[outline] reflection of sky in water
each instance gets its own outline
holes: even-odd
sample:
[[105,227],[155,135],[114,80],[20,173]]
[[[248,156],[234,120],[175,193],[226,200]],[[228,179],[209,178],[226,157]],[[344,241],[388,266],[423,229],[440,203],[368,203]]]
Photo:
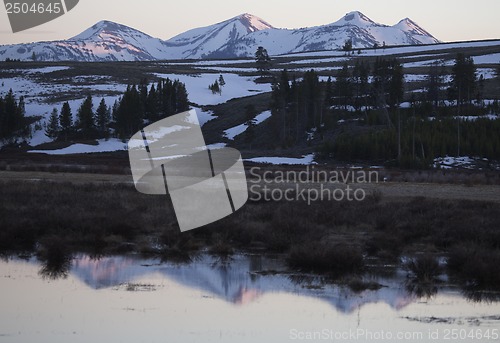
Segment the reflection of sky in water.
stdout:
[[[378,291],[367,291],[356,295],[347,289],[327,285],[322,288],[306,287],[288,275],[259,275],[259,271],[282,270],[283,266],[279,261],[257,256],[236,256],[228,263],[212,257],[203,255],[187,266],[129,257],[107,257],[97,260],[82,256],[74,260],[71,272],[67,279],[52,281],[42,280],[38,274],[40,266],[33,261],[0,262],[0,342],[113,342],[117,341],[130,342],[144,341],[163,342],[288,342],[290,329],[347,331],[351,329],[427,332],[431,329],[474,328],[499,328],[499,320],[482,318],[488,316],[498,316],[500,309],[499,303],[473,303],[463,298],[458,290],[446,289],[431,299],[411,297],[402,285],[406,274],[401,273],[388,277],[373,277],[386,286]],[[424,323],[431,317],[447,319],[449,323]],[[136,284],[139,291],[127,291],[129,284]]]

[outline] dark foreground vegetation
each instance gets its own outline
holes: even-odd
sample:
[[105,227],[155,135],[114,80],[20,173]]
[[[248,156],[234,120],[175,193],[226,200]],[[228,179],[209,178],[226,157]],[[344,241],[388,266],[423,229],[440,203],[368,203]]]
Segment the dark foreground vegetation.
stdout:
[[[318,202],[309,206],[301,202],[250,202],[236,214],[204,228],[181,234],[167,197],[157,197],[138,194],[132,185],[51,183],[47,182],[0,181],[0,252],[5,255],[14,254],[36,254],[47,266],[45,273],[49,276],[57,275],[59,267],[66,267],[72,253],[83,252],[96,256],[120,253],[137,253],[172,260],[189,261],[191,255],[204,250],[214,254],[229,255],[238,250],[283,254],[292,270],[317,273],[334,280],[359,276],[366,269],[367,261],[378,261],[382,264],[400,265],[402,256],[417,256],[405,263],[413,283],[433,285],[439,277],[442,267],[458,282],[468,289],[498,291],[500,286],[498,267],[500,263],[500,204],[495,203],[417,198],[395,201],[374,194],[362,202]],[[441,266],[436,259],[438,255],[447,257],[447,266]]]

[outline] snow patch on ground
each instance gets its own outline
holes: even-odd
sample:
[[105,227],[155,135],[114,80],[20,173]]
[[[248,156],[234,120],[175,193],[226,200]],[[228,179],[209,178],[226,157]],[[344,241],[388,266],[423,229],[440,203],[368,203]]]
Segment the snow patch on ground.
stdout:
[[211,150],[215,150],[224,148],[228,145],[225,143],[213,143],[215,144],[211,144],[207,145],[207,149]]
[[257,71],[257,69],[255,68],[250,68],[252,67],[246,68],[224,67],[212,66],[213,67],[207,66],[202,66],[198,67],[197,65],[196,69],[201,70],[215,70],[219,72],[239,73],[246,73],[244,72],[253,73]]
[[500,53],[495,53],[497,54],[492,54],[479,56],[475,56],[473,57],[475,64],[496,64],[500,63]]
[[429,77],[426,75],[410,74],[406,74],[405,77],[405,81],[408,82],[417,82],[424,81]]
[[478,170],[489,169],[500,170],[500,163],[497,161],[491,161],[486,158],[476,157],[463,156],[459,157],[453,157],[447,156],[445,157],[441,157],[434,159],[433,167],[439,169],[457,169]]
[[[224,132],[225,137],[233,141],[235,137],[243,133],[247,130],[248,126],[245,122],[244,124],[242,124],[226,130]],[[266,111],[254,117],[254,121],[255,125],[257,125],[263,122],[271,117],[271,111]]]
[[[480,119],[492,120],[496,120],[500,119],[500,116],[493,114],[487,114],[489,115],[475,116],[455,116],[452,118],[456,120],[459,119],[463,121],[472,121],[470,122],[476,121]],[[427,120],[430,121],[435,121],[436,119],[436,117],[428,117]]]
[[439,64],[437,65],[443,64],[443,66],[446,62],[443,60],[427,60],[423,61],[411,62],[403,63],[403,68],[409,68],[426,67],[430,66],[433,64]]
[[336,58],[330,58],[312,59],[302,60],[292,61],[285,64],[310,64],[329,63],[339,63],[349,61],[349,58],[345,57],[338,57]]
[[31,74],[48,73],[50,73],[58,71],[62,71],[67,70],[72,68],[65,66],[53,66],[51,67],[47,67],[32,69],[28,71],[27,72]]
[[178,80],[186,85],[190,101],[199,105],[215,105],[224,103],[232,99],[253,95],[265,92],[271,92],[271,84],[258,84],[254,83],[255,77],[241,76],[234,74],[222,73],[226,84],[222,89],[222,94],[214,94],[208,89],[209,85],[214,83],[218,79],[220,74],[197,74],[193,75],[171,74],[160,74],[156,73],[155,76],[162,78],[168,78],[172,80]]
[[74,144],[68,147],[62,149],[56,150],[32,150],[27,152],[32,153],[41,153],[51,155],[62,155],[79,154],[90,153],[111,152],[125,150],[127,150],[127,144],[118,139],[112,139],[106,140],[102,139],[98,141],[98,145]]
[[314,161],[314,154],[310,154],[300,158],[278,157],[260,157],[248,159],[244,160],[247,162],[259,163],[263,164],[284,165],[307,165],[316,164]]
[[223,65],[242,64],[255,63],[255,59],[239,59],[237,60],[207,60],[188,62],[176,62],[160,63],[160,65],[164,65],[167,66],[171,65],[180,66],[186,65],[187,66],[195,65],[196,66],[210,66]]
[[196,110],[196,111],[198,118],[199,124],[202,126],[206,124],[208,122],[212,120],[217,118],[217,116],[215,116],[213,111],[205,111],[200,108],[194,107]]
[[479,78],[481,74],[485,80],[489,79],[493,79],[497,77],[496,72],[496,70],[489,68],[478,68],[477,70],[478,78]]
[[481,158],[475,157],[477,158],[472,158],[467,156],[461,157],[453,157],[448,156],[444,157],[439,157],[434,160],[434,168],[447,169],[459,168],[466,169],[475,169],[475,162]]

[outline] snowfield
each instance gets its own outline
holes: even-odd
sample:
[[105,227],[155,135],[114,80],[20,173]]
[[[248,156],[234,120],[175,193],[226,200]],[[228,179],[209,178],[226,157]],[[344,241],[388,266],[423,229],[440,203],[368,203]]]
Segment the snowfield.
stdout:
[[314,154],[310,154],[300,158],[278,157],[260,157],[248,159],[244,161],[263,164],[284,165],[307,165],[316,164],[314,161]]
[[215,105],[224,103],[232,99],[248,96],[271,91],[271,84],[257,84],[254,81],[256,77],[240,76],[236,74],[223,73],[226,84],[223,88],[221,95],[213,93],[207,88],[218,79],[220,74],[198,74],[192,75],[170,74],[164,74],[154,73],[157,77],[174,80],[178,80],[186,85],[190,101],[199,105]]
[[464,156],[456,157],[447,156],[436,158],[434,161],[433,167],[439,169],[444,169],[448,170],[453,169],[481,170],[484,168],[492,168],[496,170],[500,170],[500,164],[495,161],[491,161],[485,158],[477,157]]
[[[224,136],[229,139],[232,140],[237,136],[243,133],[247,130],[248,126],[246,123],[245,123],[229,129],[228,129],[224,131]],[[271,111],[266,111],[254,117],[254,125],[258,125],[271,117]]]
[[205,111],[200,108],[194,107],[194,108],[196,111],[198,118],[198,120],[201,126],[205,125],[208,122],[217,118],[218,117],[214,115],[213,111]]
[[102,139],[98,141],[98,145],[74,144],[66,148],[57,150],[32,150],[28,153],[39,153],[51,155],[63,155],[78,154],[93,153],[110,152],[122,150],[127,150],[127,144],[118,139],[112,139],[106,140]]
[[500,53],[495,53],[497,54],[490,54],[486,55],[476,56],[473,57],[475,64],[479,64],[477,65],[484,64],[499,64],[500,62]]

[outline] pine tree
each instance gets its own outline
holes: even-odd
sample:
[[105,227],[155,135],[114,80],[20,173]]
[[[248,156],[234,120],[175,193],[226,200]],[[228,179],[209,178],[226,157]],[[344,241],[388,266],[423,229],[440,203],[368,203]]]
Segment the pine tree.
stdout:
[[249,145],[251,151],[252,148],[252,143],[255,138],[255,122],[256,110],[254,105],[249,105],[245,107],[245,111],[246,123],[247,128],[245,132],[245,140]]
[[332,78],[329,76],[326,82],[325,89],[325,107],[327,107],[329,109],[333,104],[332,100],[334,95],[333,85]]
[[271,119],[273,124],[274,129],[276,133],[282,142],[286,141],[288,137],[289,125],[288,115],[288,111],[287,111],[290,99],[290,87],[288,73],[286,69],[284,69],[281,74],[279,79],[272,85],[271,110],[272,115]]
[[7,131],[6,122],[7,118],[5,108],[5,104],[4,100],[0,95],[0,139],[1,139],[7,136]]
[[485,84],[485,80],[483,74],[481,74],[478,80],[477,85],[477,92],[476,97],[478,104],[482,107],[484,107],[484,96]]
[[25,106],[25,100],[24,96],[21,96],[18,103],[17,108],[16,114],[17,118],[18,121],[22,121],[24,118],[26,113]]
[[218,80],[220,87],[224,87],[226,84],[225,80],[222,74],[221,74]]
[[111,119],[111,111],[106,104],[104,98],[103,98],[100,103],[96,111],[96,115],[97,127],[99,134],[103,137],[107,138],[109,133],[109,131],[108,126]]
[[143,115],[140,95],[136,86],[129,86],[122,99],[121,100],[115,116],[115,126],[116,132],[120,138],[124,139],[127,138],[142,128]]
[[348,39],[350,40],[345,41],[344,46],[343,44],[342,50],[348,53],[352,51],[353,47],[353,44],[352,39]]
[[175,100],[176,108],[175,113],[179,113],[184,112],[189,110],[190,106],[189,107],[188,93],[185,84],[180,82],[181,81],[177,80],[174,82],[175,94]]
[[115,123],[117,122],[118,113],[120,104],[123,98],[118,99],[120,100],[115,100],[115,101],[112,108],[112,122]]
[[149,120],[150,122],[154,122],[160,119],[159,116],[160,109],[159,102],[159,96],[154,84],[150,86],[150,89],[147,98],[145,110],[145,118]]
[[404,73],[402,65],[395,59],[390,63],[391,73],[390,77],[389,94],[389,99],[388,104],[393,108],[399,107],[399,104],[403,101],[404,91]]
[[71,108],[68,102],[65,102],[62,106],[59,119],[60,127],[60,135],[63,136],[65,141],[69,140],[68,139],[68,136],[72,133],[73,129],[73,122]]
[[58,112],[56,108],[54,108],[51,113],[48,124],[47,124],[45,132],[46,136],[50,138],[55,139],[59,136],[61,129],[59,123],[59,119]]
[[140,94],[141,102],[143,106],[143,109],[145,112],[147,100],[148,94],[148,81],[146,78],[142,78],[139,84],[138,89],[138,90]]
[[429,73],[427,77],[427,87],[426,85],[427,100],[432,103],[434,108],[438,108],[441,97],[441,90],[443,83],[443,65],[438,63],[439,62],[435,62],[431,64],[429,69]]
[[259,46],[255,54],[256,64],[257,69],[260,73],[262,77],[268,75],[271,64],[271,59],[268,54],[267,50],[263,47]]
[[471,103],[471,98],[474,94],[476,87],[477,76],[474,61],[471,57],[465,57],[463,53],[459,53],[456,58],[455,63],[452,69],[452,79],[450,87],[448,90],[449,99],[456,100],[459,110],[465,102]]
[[92,96],[88,95],[81,105],[77,112],[78,122],[77,126],[82,134],[86,135],[94,133],[96,127],[93,109],[93,105]]
[[303,115],[306,119],[306,129],[315,128],[320,129],[322,123],[321,112],[323,106],[323,100],[322,93],[319,81],[318,75],[313,69],[304,73],[303,81],[301,85],[300,84],[301,102],[303,103],[304,111]]
[[9,137],[19,128],[20,124],[18,123],[17,112],[17,105],[15,97],[11,88],[3,100],[4,106],[4,117],[2,125],[3,137]]
[[346,109],[352,95],[353,91],[353,86],[352,81],[350,77],[349,67],[345,63],[343,67],[337,74],[335,85],[335,89],[334,93],[337,98],[337,105],[342,106]]
[[209,86],[209,88],[212,92],[213,94],[217,94],[221,95],[222,91],[220,87],[219,82],[216,80],[213,84]]
[[[147,83],[144,79],[138,89],[135,85],[128,86],[122,98],[115,102],[112,110],[107,108],[106,118],[112,117],[115,134],[120,138],[125,139],[139,130],[144,126],[144,119],[147,122],[153,122],[169,116],[189,110],[189,105],[188,94],[185,85],[178,80],[173,81],[168,79],[162,79],[155,85],[151,85],[148,92]],[[104,113],[105,104],[102,101],[96,114],[98,122],[98,127],[102,132],[103,124],[99,119]],[[213,85],[208,87],[212,89]]]

